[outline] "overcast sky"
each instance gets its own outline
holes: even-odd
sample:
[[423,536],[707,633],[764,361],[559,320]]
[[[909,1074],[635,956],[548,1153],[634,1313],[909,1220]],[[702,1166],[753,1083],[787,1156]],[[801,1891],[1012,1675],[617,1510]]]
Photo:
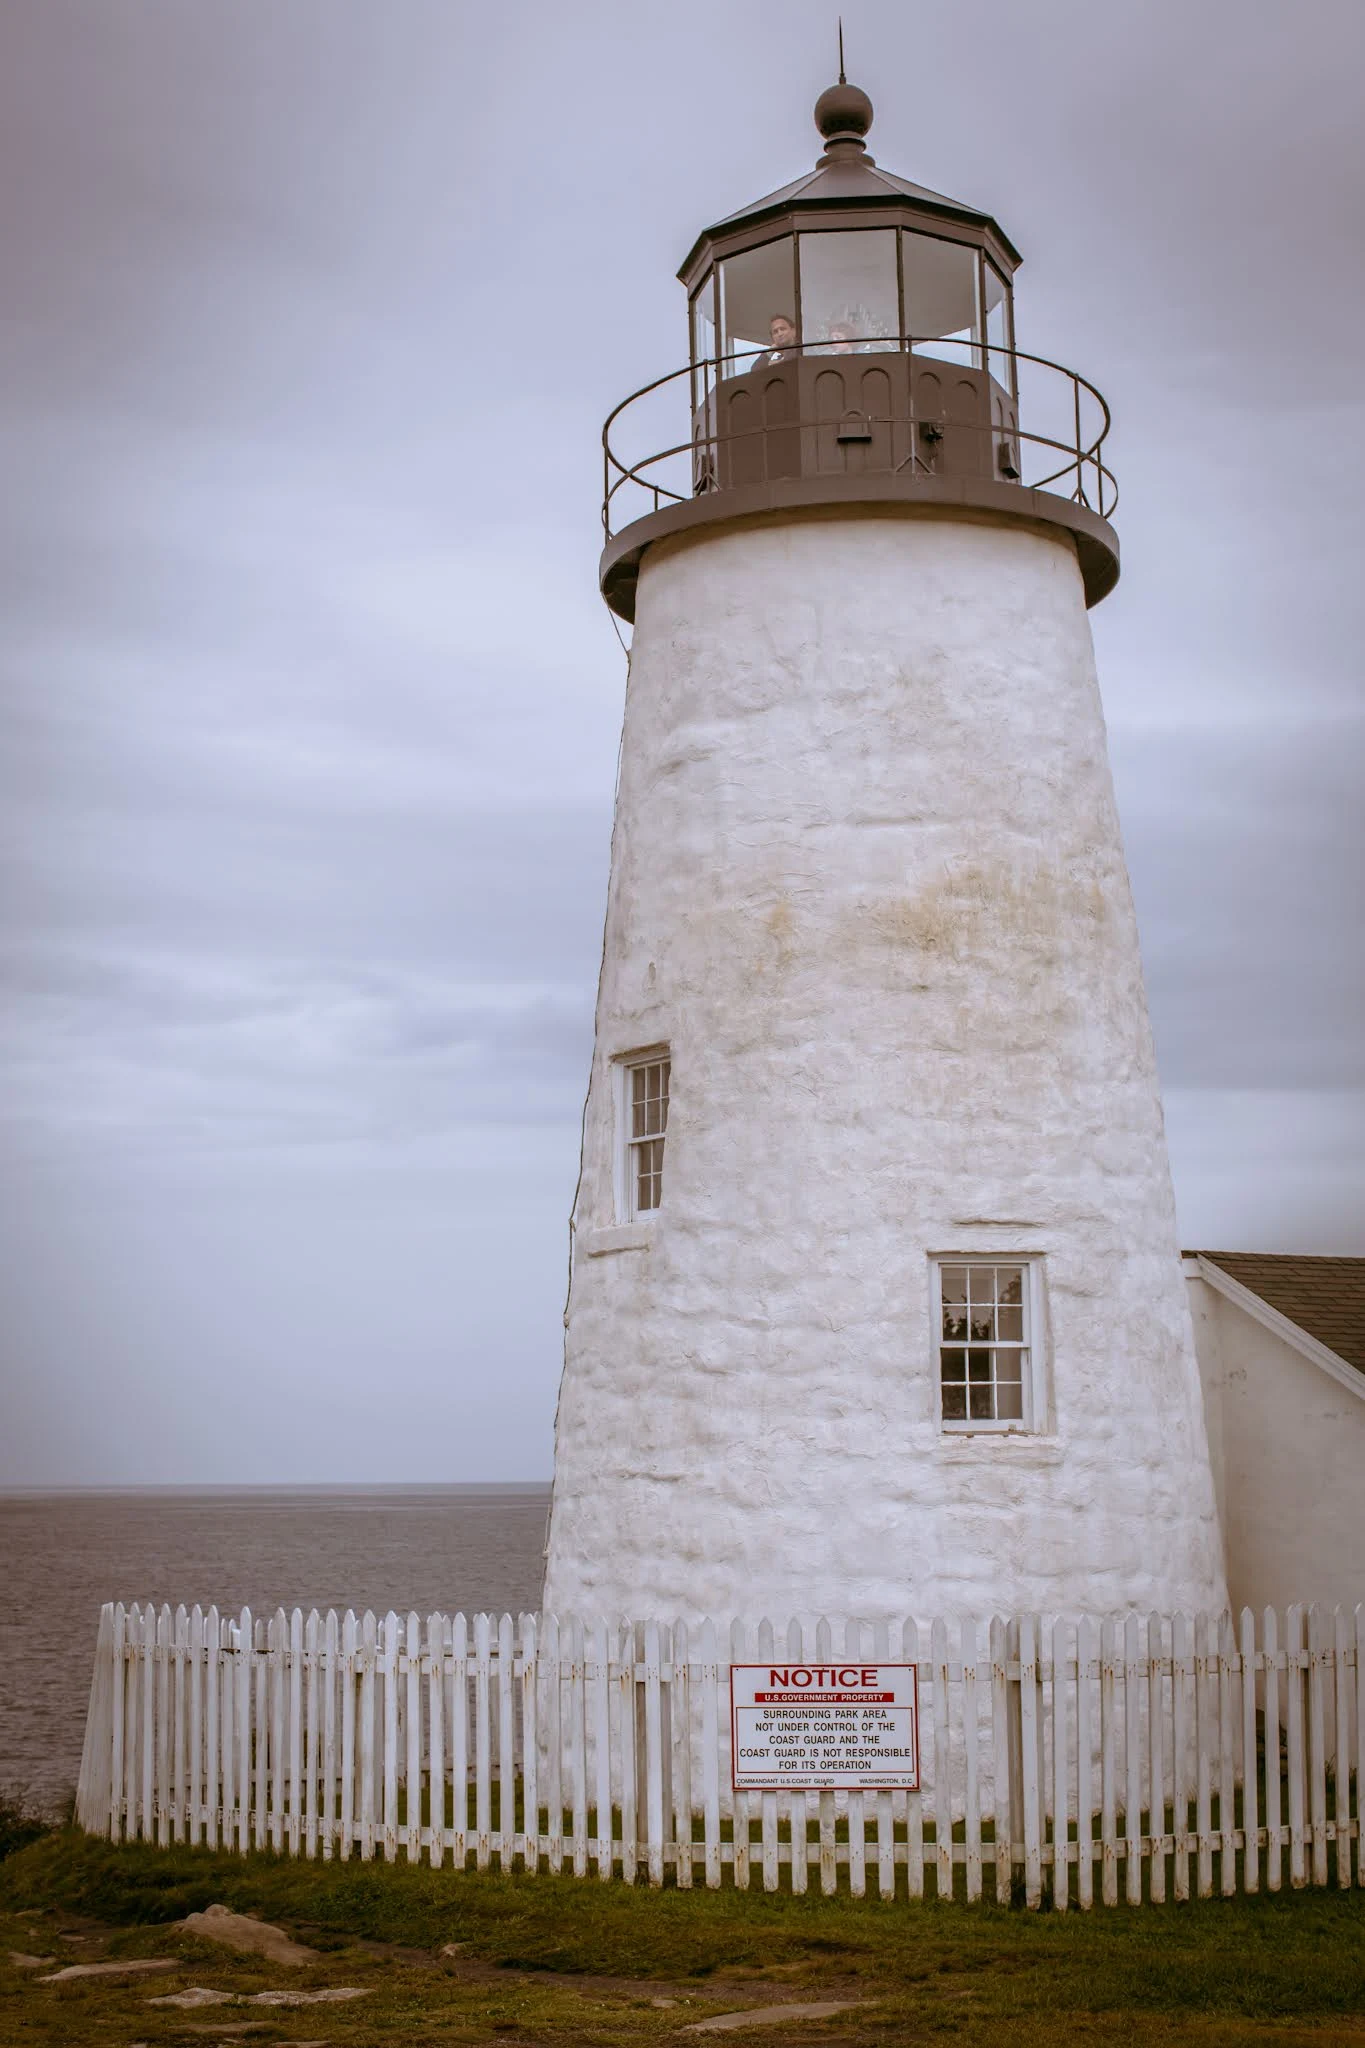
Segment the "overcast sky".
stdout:
[[[596,590],[601,418],[621,396],[683,360],[686,309],[673,273],[699,227],[808,168],[818,148],[809,108],[833,73],[833,9],[812,0],[463,5],[461,0],[0,0],[0,897],[2,1484],[479,1479],[548,1476],[572,1197],[601,930],[624,659]],[[1358,0],[981,0],[963,9],[845,0],[849,71],[877,103],[873,152],[892,169],[995,212],[1026,257],[1017,293],[1019,344],[1081,369],[1112,402],[1124,580],[1093,619],[1155,1023],[1184,1241],[1219,1248],[1365,1252],[1361,774],[1362,476],[1365,472],[1365,9]]]

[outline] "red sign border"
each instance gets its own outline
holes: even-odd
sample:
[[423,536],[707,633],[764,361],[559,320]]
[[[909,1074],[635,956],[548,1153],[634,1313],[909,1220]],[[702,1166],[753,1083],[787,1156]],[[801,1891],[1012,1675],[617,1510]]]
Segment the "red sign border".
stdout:
[[734,1678],[736,1669],[755,1670],[772,1667],[773,1659],[729,1664],[730,1688],[731,1792],[763,1797],[770,1793],[820,1791],[855,1793],[905,1792],[918,1794],[921,1788],[922,1764],[919,1699],[919,1663],[893,1660],[854,1659],[846,1657],[837,1661],[882,1670],[905,1671],[911,1673],[912,1691],[911,1709],[915,1752],[914,1784],[899,1783],[890,1785],[863,1782],[855,1786],[830,1785],[826,1783],[788,1783],[781,1787],[757,1787],[739,1784],[736,1779],[738,1748]]

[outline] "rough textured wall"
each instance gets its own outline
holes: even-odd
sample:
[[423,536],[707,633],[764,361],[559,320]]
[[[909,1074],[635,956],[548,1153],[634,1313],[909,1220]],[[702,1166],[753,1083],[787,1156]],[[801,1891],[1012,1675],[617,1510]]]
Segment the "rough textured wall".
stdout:
[[1353,1606],[1365,1595],[1365,1379],[1357,1395],[1199,1278],[1189,1278],[1189,1287],[1228,1554],[1229,1591],[1234,1605],[1260,1609],[1310,1601]]
[[[707,530],[651,548],[640,581],[566,1336],[545,1604],[560,1611],[879,1614],[1223,1604],[1222,1561],[1132,904],[1121,849],[1081,580],[1070,544],[1044,530],[857,513]],[[1035,1437],[945,1437],[936,1420],[930,1253],[1045,1253],[1052,1411]],[[663,1207],[651,1225],[614,1230],[612,1057],[663,1040],[673,1050]]]

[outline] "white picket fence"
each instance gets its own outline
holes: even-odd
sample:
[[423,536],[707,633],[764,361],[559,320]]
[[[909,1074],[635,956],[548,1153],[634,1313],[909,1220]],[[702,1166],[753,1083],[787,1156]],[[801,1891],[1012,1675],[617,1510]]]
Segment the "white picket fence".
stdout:
[[[1365,1885],[1358,1800],[1365,1778],[1365,1611],[1292,1607],[1282,1616],[1148,1616],[895,1625],[621,1623],[530,1617],[276,1614],[268,1620],[119,1604],[102,1611],[76,1817],[89,1832],[117,1838],[329,1857],[383,1857],[675,1884],[852,1891],[999,1899],[1066,1908],[1312,1885]],[[917,1665],[923,1781],[920,1792],[736,1792],[731,1789],[729,1665],[771,1657],[824,1660],[838,1654]]]

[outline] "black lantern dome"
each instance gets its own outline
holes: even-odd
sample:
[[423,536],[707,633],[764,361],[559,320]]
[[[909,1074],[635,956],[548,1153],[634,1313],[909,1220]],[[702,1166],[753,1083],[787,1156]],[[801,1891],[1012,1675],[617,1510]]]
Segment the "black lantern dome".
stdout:
[[[704,521],[829,504],[882,503],[963,508],[1063,525],[1072,534],[1091,604],[1118,580],[1118,543],[1107,518],[1117,494],[1098,450],[1109,422],[1104,400],[1082,378],[1016,349],[1012,290],[1021,255],[994,216],[883,169],[866,148],[874,112],[869,96],[842,76],[816,102],[815,121],[824,148],[810,172],[704,229],[677,274],[688,292],[690,347],[686,379],[690,432],[660,452],[629,460],[619,446],[633,400],[613,414],[606,431],[608,544],[602,563],[603,591],[614,608],[629,618],[639,560],[652,537]],[[675,385],[666,378],[646,390],[651,397]],[[690,480],[677,473],[682,458],[690,461]]]

